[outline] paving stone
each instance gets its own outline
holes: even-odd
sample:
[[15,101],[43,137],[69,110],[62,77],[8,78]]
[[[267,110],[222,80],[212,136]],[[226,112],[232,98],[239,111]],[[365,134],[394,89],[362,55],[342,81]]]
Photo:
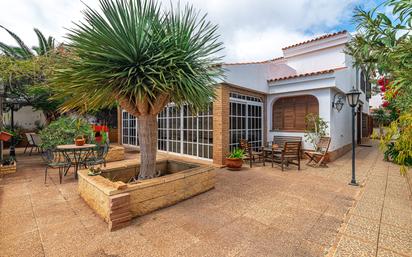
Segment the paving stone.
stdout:
[[399,238],[399,237],[387,235],[381,233],[379,237],[379,243],[378,247],[380,247],[388,249],[398,253],[403,254],[407,256],[412,256],[412,241],[409,236],[409,240],[404,240]]
[[345,229],[343,233],[348,236],[357,238],[360,240],[368,242],[373,244],[377,244],[378,236],[378,231],[376,230],[372,230],[352,224],[348,224]]
[[[380,220],[380,210],[384,205],[384,220],[397,222],[381,223],[381,241],[378,256],[395,256],[408,253],[409,241],[405,240],[409,232],[407,215],[411,209],[410,200],[404,198],[402,186],[405,180],[400,175],[397,167],[381,161],[381,154],[375,148],[357,148],[358,179],[365,187],[351,187],[347,185],[350,174],[350,153],[330,164],[328,169],[317,169],[305,166],[298,173],[294,168],[283,172],[276,168],[258,166],[238,172],[229,172],[224,169],[218,170],[216,189],[184,201],[178,204],[132,220],[130,226],[111,233],[107,231],[107,224],[87,206],[77,193],[77,183],[71,171],[60,186],[56,172],[50,173],[47,185],[43,182],[44,167],[39,156],[19,158],[19,170],[12,176],[0,179],[0,229],[9,236],[0,239],[0,256],[5,250],[6,256],[139,256],[145,257],[156,256],[298,256],[322,256],[327,253],[338,256],[375,256],[375,246],[366,242],[372,241]],[[330,246],[337,240],[338,232],[345,218],[347,229],[354,237],[343,236],[338,244],[337,253],[332,253]],[[31,224],[24,221],[30,219],[30,213],[34,213],[37,223]],[[382,189],[388,177],[388,196]],[[359,201],[357,210],[349,211],[355,201]],[[138,158],[138,155],[126,153],[127,158]],[[395,172],[387,177],[388,169]],[[3,190],[19,188],[13,192]],[[18,207],[20,216],[14,211]]]
[[338,245],[337,250],[334,255],[336,257],[347,257],[351,256],[364,257],[371,257],[376,255],[376,244],[372,244],[361,241],[360,240],[344,236],[343,236]]
[[0,243],[0,256],[11,257],[32,257],[45,256],[40,238],[38,231],[30,231],[32,232],[23,233],[13,237],[1,238]]
[[348,223],[353,225],[368,229],[368,230],[373,231],[377,233],[379,229],[379,221],[367,218],[368,217],[363,217],[355,215],[351,215],[349,219]]
[[395,252],[380,248],[378,248],[378,250],[377,257],[404,257],[404,255],[402,255],[395,253]]

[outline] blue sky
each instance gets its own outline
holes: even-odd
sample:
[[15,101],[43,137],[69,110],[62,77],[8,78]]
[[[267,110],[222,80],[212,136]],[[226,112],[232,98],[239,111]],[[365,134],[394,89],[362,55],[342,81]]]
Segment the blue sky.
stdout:
[[[220,26],[219,32],[225,45],[225,61],[230,62],[263,60],[278,57],[283,53],[280,48],[324,34],[345,29],[352,32],[355,28],[351,21],[354,7],[360,5],[371,9],[383,1],[381,0],[372,1],[364,0],[234,0],[181,0],[181,2],[188,2],[203,12],[207,12],[210,20]],[[34,27],[38,28],[47,35],[53,35],[59,42],[63,42],[66,29],[73,26],[72,21],[78,21],[82,19],[81,11],[85,5],[79,0],[2,0],[0,4],[2,11],[0,18],[0,23],[16,33],[30,46],[36,44],[36,37],[33,31]],[[0,30],[0,41],[13,44],[13,40],[4,32]],[[82,0],[92,8],[98,8],[98,0]],[[165,5],[169,5],[169,0],[160,0]]]

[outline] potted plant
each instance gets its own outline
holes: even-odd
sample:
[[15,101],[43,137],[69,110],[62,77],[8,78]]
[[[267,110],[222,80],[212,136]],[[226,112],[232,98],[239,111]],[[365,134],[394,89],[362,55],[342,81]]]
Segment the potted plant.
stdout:
[[242,166],[243,162],[243,158],[245,157],[245,153],[243,149],[237,148],[235,148],[226,158],[226,165],[229,170],[240,170]]
[[77,136],[75,139],[75,145],[78,146],[82,146],[84,145],[86,140],[85,140],[84,136]]
[[14,158],[10,157],[2,160],[0,160],[0,175],[3,175],[12,173],[16,172],[16,164]]

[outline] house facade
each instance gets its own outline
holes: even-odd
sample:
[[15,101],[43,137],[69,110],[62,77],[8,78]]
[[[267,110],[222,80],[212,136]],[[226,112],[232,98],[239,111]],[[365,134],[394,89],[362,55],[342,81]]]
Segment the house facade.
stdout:
[[[308,113],[315,113],[328,122],[327,132],[331,136],[330,159],[335,159],[349,150],[351,145],[351,109],[346,102],[345,94],[354,87],[362,92],[356,118],[356,137],[359,144],[363,138],[369,136],[369,105],[370,85],[367,85],[361,73],[352,67],[352,58],[344,53],[345,45],[350,39],[350,33],[342,31],[283,48],[283,57],[261,62],[223,64],[225,71],[225,79],[215,86],[216,98],[205,111],[196,115],[186,106],[178,108],[172,104],[168,105],[158,117],[158,149],[170,153],[211,160],[216,164],[224,164],[225,157],[230,150],[239,146],[240,138],[248,139],[252,146],[257,148],[272,140],[274,136],[299,136],[303,139],[306,126],[305,117]],[[125,111],[119,109],[119,137],[122,144],[131,147],[138,147],[137,119]],[[312,147],[308,142],[303,142],[303,148],[308,150]],[[340,111],[336,106],[337,101],[344,104]]]

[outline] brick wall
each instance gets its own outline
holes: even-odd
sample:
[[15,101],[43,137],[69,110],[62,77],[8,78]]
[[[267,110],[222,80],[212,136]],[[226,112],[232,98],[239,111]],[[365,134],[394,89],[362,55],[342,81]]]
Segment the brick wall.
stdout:
[[230,140],[229,133],[230,119],[229,121],[230,107],[230,93],[237,93],[261,98],[263,103],[263,118],[264,122],[263,131],[263,138],[265,141],[267,132],[266,105],[266,95],[264,94],[229,85],[224,84],[216,85],[216,98],[213,104],[213,163],[219,165],[224,165],[226,156],[229,152],[229,146]]

